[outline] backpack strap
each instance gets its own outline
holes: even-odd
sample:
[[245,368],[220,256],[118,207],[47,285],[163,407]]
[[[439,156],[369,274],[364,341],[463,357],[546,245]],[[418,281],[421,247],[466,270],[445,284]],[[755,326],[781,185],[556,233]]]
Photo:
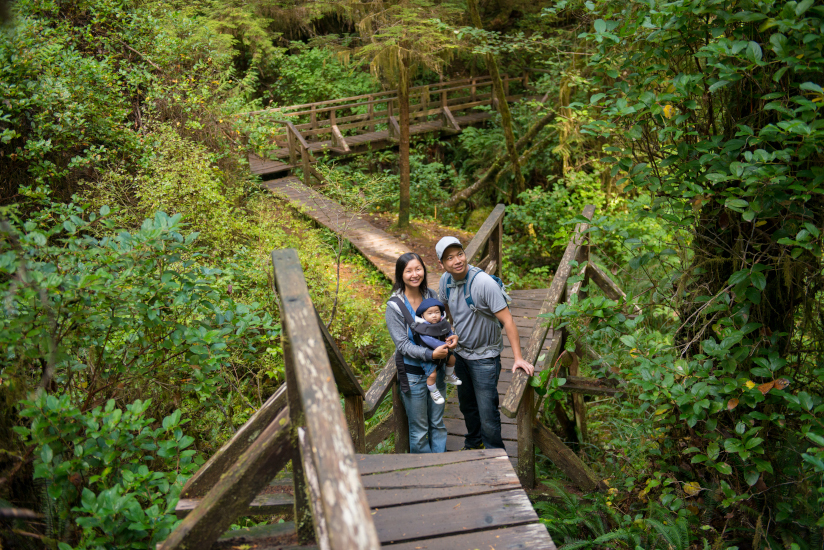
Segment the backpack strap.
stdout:
[[397,305],[401,312],[407,325],[408,332],[412,335],[412,341],[417,345],[424,346],[419,334],[414,329],[417,324],[413,315],[409,311],[404,301],[398,296],[394,296],[388,301]]
[[[478,267],[473,267],[468,275],[469,279],[464,287],[464,297],[467,305],[473,313],[481,315],[497,323],[501,328],[503,325],[498,318],[482,311],[477,308],[471,295],[471,285],[475,278],[481,273],[486,273]],[[507,303],[507,308],[509,303],[509,297],[502,288],[503,293]],[[500,280],[495,277],[490,276],[497,284]]]

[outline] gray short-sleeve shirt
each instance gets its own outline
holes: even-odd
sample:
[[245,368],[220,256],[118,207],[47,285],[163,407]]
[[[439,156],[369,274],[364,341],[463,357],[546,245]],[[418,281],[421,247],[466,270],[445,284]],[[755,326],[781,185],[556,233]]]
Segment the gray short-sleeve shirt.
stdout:
[[456,353],[466,360],[474,360],[494,357],[500,354],[503,348],[502,330],[494,314],[506,308],[507,304],[497,283],[487,273],[481,272],[474,276],[471,287],[471,297],[480,314],[473,312],[466,303],[464,295],[464,286],[472,274],[468,274],[462,281],[453,280],[454,287],[450,289],[449,300],[446,299],[447,281],[450,277],[448,273],[443,274],[439,283],[439,299],[448,305],[459,341]]

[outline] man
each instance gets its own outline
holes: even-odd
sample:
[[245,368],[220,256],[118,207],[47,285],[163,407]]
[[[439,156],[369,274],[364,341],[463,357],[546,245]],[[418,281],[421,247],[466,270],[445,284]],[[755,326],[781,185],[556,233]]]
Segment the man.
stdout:
[[[439,298],[444,304],[458,336],[455,373],[463,382],[458,388],[460,409],[464,416],[467,430],[464,450],[483,448],[504,448],[501,436],[501,426],[497,385],[501,368],[500,354],[503,348],[501,324],[509,340],[515,359],[512,372],[520,368],[529,375],[533,375],[534,367],[522,358],[518,331],[507,305],[502,290],[495,280],[484,272],[478,273],[469,278],[470,268],[461,243],[456,237],[445,237],[436,244],[436,252],[441,267],[446,273],[441,277],[439,285]],[[465,285],[471,279],[470,295],[475,307],[474,311],[466,301]]]

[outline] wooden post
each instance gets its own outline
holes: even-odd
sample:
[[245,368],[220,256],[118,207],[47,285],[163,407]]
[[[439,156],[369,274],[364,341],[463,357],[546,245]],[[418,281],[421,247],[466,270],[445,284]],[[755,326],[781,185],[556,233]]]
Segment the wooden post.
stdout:
[[312,129],[317,129],[318,125],[317,118],[316,107],[314,104],[311,108],[310,121],[311,119]]
[[489,254],[493,262],[496,262],[495,273],[499,278],[502,277],[502,264],[503,260],[502,237],[503,233],[502,226],[502,220],[499,220],[495,230],[493,232],[490,237],[489,244]]
[[311,505],[307,491],[305,474],[298,435],[298,428],[305,427],[305,417],[300,398],[299,388],[295,377],[293,355],[287,335],[282,333],[282,346],[285,363],[284,367],[291,424],[292,464],[294,495],[294,521],[297,535],[302,544],[311,540],[314,536],[314,529],[311,510]]
[[397,454],[410,452],[409,438],[408,419],[403,402],[401,398],[401,391],[397,379],[393,385],[393,407],[395,422],[395,453]]
[[507,76],[503,79],[504,95],[508,100],[509,96],[509,80],[510,80],[508,76]]
[[295,167],[297,164],[296,143],[296,139],[289,127],[287,127],[287,133],[289,154],[290,164]]
[[368,99],[367,116],[367,120],[370,121],[368,125],[368,132],[375,132],[375,125],[371,121],[373,120],[374,116],[374,96],[369,94]]
[[[577,393],[571,393],[575,423],[581,438],[581,442],[584,442],[587,438],[586,411],[583,394]],[[569,377],[580,377],[579,360],[572,360],[568,368]]]
[[363,397],[355,395],[354,396],[344,396],[345,414],[347,423],[355,451],[362,454],[366,453],[365,444],[365,424],[363,410]]
[[387,102],[387,114],[389,118],[393,117],[394,115],[393,105],[394,103],[394,99],[390,98]]
[[301,146],[301,153],[303,173],[303,183],[307,186],[311,186],[310,160],[308,148]]
[[533,438],[534,400],[534,392],[532,386],[528,386],[523,393],[522,401],[518,409],[516,421],[517,426],[518,448],[518,465],[517,474],[522,486],[527,489],[532,489],[535,485],[535,458]]
[[430,98],[429,86],[428,85],[423,88],[422,93],[422,97],[421,101],[422,105],[422,110],[424,111],[428,110],[428,109]]
[[441,108],[446,108],[448,104],[447,101],[447,92],[445,91],[441,91],[440,96],[441,96],[440,100],[441,106]]
[[475,102],[476,100],[476,79],[474,76],[471,80],[471,89],[470,87],[471,95],[471,102]]
[[336,110],[337,109],[333,108],[329,111],[329,115],[330,125],[336,125]]

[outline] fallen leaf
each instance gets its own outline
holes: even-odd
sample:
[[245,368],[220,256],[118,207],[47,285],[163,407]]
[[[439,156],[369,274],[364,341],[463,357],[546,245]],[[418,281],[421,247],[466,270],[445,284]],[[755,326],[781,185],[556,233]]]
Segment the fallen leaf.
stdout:
[[788,379],[784,378],[779,378],[774,381],[775,383],[775,389],[779,390],[783,390],[789,386],[790,385],[790,381]]
[[461,504],[460,501],[458,504],[453,507],[453,509],[454,509],[458,508]]
[[695,482],[689,482],[684,484],[683,488],[686,494],[692,497],[697,495],[701,492],[702,488],[699,483]]
[[728,410],[733,410],[739,403],[739,399],[735,398],[731,398],[728,402],[727,406]]
[[775,385],[775,381],[771,381],[760,385],[758,387],[759,391],[764,395],[766,395]]
[[744,385],[749,389],[751,389],[755,387],[756,385],[753,381],[749,380],[747,380]]

